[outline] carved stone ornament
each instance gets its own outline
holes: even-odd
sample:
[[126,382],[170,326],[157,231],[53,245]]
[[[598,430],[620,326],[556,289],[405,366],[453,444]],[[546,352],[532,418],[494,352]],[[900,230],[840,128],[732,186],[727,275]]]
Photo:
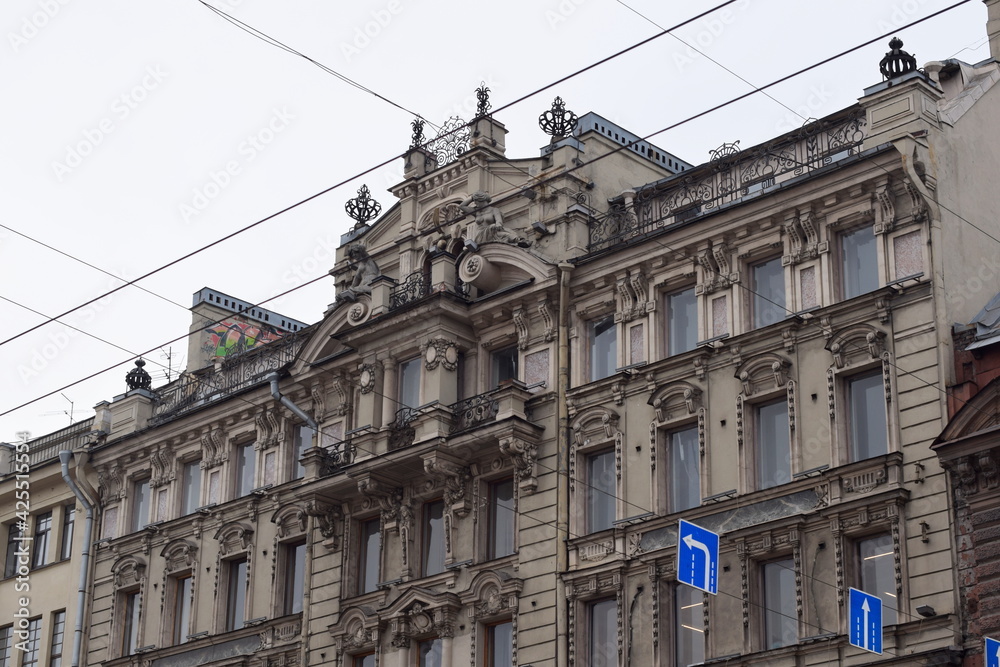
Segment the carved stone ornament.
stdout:
[[501,453],[510,458],[515,471],[515,476],[518,488],[521,493],[528,494],[533,493],[537,488],[537,445],[512,437],[499,440],[499,445]]
[[368,394],[375,390],[377,367],[375,363],[366,363],[361,366],[359,382],[362,394]]
[[331,551],[339,550],[340,546],[339,538],[343,519],[343,513],[340,507],[313,499],[308,501],[305,506],[305,513],[317,519],[324,546]]
[[458,351],[455,342],[442,337],[437,337],[422,345],[421,349],[424,355],[425,366],[426,370],[431,371],[442,365],[446,370],[451,371],[456,370],[458,363]]
[[370,256],[365,246],[361,244],[354,244],[348,250],[348,259],[350,266],[355,270],[350,284],[343,287],[336,293],[336,303],[353,302],[357,301],[360,296],[371,294],[371,284],[381,273],[377,264]]
[[211,468],[222,464],[228,458],[225,446],[225,436],[221,428],[215,427],[208,427],[203,430],[201,437],[202,453],[202,468]]

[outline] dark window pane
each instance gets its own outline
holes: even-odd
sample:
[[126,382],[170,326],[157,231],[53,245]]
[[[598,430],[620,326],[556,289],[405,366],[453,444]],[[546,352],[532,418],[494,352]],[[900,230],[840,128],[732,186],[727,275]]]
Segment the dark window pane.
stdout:
[[860,578],[861,590],[871,595],[875,595],[882,599],[883,606],[883,626],[895,625],[897,621],[897,600],[895,580],[894,551],[892,539],[888,534],[861,540],[858,544],[860,567]]
[[688,665],[704,661],[705,657],[704,624],[704,602],[702,592],[689,586],[678,584],[675,588],[676,650],[676,664],[681,665]]
[[615,454],[613,449],[587,456],[587,486],[585,491],[587,499],[587,514],[586,521],[588,534],[603,530],[611,527],[616,517],[616,485]]
[[489,626],[487,630],[487,644],[486,667],[512,667],[513,663],[512,656],[513,634],[511,621]]
[[667,327],[668,355],[676,355],[694,349],[697,344],[697,303],[694,287],[667,296]]
[[444,571],[445,549],[443,513],[444,509],[444,501],[433,501],[425,504],[423,514],[423,576],[430,576]]
[[375,654],[369,654],[367,655],[354,657],[353,663],[353,667],[375,667]]
[[358,593],[362,594],[375,591],[379,582],[380,572],[379,564],[381,539],[380,526],[380,520],[376,518],[360,523],[360,544],[358,584]]
[[418,646],[419,667],[441,667],[442,661],[442,643],[440,638],[436,638],[420,642]]
[[515,346],[494,352],[491,356],[491,363],[492,367],[491,371],[492,383],[495,386],[507,380],[518,380],[518,348]]
[[140,606],[140,594],[137,592],[125,594],[124,617],[124,622],[122,640],[122,655],[129,655],[133,654],[138,646],[138,641]]
[[182,504],[181,511],[181,515],[184,516],[193,513],[200,505],[201,467],[201,462],[197,460],[184,463],[182,471],[181,500]]
[[784,270],[781,264],[781,257],[754,266],[752,270],[752,280],[754,328],[764,327],[784,319],[786,315],[785,304]]
[[65,632],[65,610],[54,613],[52,621],[50,660],[49,667],[61,667]]
[[234,630],[242,628],[245,620],[247,560],[243,559],[232,561],[228,564],[229,575],[228,580],[226,630]]
[[45,565],[47,561],[52,525],[52,512],[47,512],[36,517],[35,526],[35,534],[33,540],[33,552],[32,567],[39,567]]
[[186,643],[189,632],[190,624],[192,584],[193,579],[190,576],[176,579],[174,587],[174,628],[173,635],[175,644]]
[[878,288],[877,247],[873,227],[867,226],[842,235],[841,240],[842,273],[844,298],[849,299],[873,291]]
[[16,522],[10,524],[8,528],[8,536],[4,574],[4,578],[14,577],[17,572],[18,568],[18,559],[17,552],[20,545],[19,539],[21,536],[21,532]]
[[850,413],[849,423],[852,460],[857,461],[885,454],[888,450],[887,439],[885,394],[882,374],[880,372],[869,375],[851,379],[848,384],[848,398]]
[[60,560],[66,560],[70,558],[72,554],[73,535],[75,520],[75,508],[72,504],[64,507],[63,524],[60,552]]
[[798,640],[794,562],[792,559],[763,564],[764,612],[765,649],[770,649],[795,644]]
[[254,489],[255,471],[255,454],[253,442],[248,444],[237,447],[236,476],[236,483],[235,494],[237,498],[248,495]]
[[416,408],[420,406],[420,385],[421,379],[420,374],[421,362],[421,358],[419,358],[409,360],[400,364],[399,369],[399,404],[396,409],[409,408]]
[[300,460],[304,454],[305,450],[313,446],[313,441],[314,431],[309,425],[298,425],[295,429],[294,445],[293,449],[292,476],[293,480],[304,478],[305,469]]
[[697,427],[671,433],[668,438],[669,456],[669,490],[670,504],[669,511],[676,512],[698,506],[701,501],[698,431]]
[[9,667],[13,664],[11,659],[13,647],[13,625],[0,626],[0,667]]
[[142,529],[148,524],[150,510],[150,481],[147,479],[136,482],[133,486],[131,528],[133,533]]
[[791,482],[791,460],[787,404],[786,400],[774,403],[759,406],[757,410],[757,445],[758,488],[764,489]]
[[617,605],[614,599],[596,601],[589,605],[589,667],[610,667],[618,664],[617,641]]
[[613,317],[608,317],[591,325],[591,380],[595,381],[612,375],[617,367],[617,350],[616,325]]
[[[27,635],[27,639],[22,642],[25,647],[21,660],[21,667],[34,667],[38,665],[39,659],[41,640],[41,618],[28,620]],[[23,644],[19,637],[18,645]]]
[[514,482],[512,478],[490,484],[489,532],[488,557],[492,559],[514,554]]
[[284,614],[290,614],[301,612],[303,603],[306,544],[301,543],[284,546],[285,555],[284,604]]

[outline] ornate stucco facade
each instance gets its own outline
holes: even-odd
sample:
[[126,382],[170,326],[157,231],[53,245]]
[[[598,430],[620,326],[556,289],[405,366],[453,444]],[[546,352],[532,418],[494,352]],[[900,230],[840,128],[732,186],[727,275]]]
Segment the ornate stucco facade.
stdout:
[[[393,205],[379,216],[366,190],[347,207],[358,223],[344,238],[332,271],[338,292],[321,321],[303,328],[291,320],[267,342],[203,358],[171,385],[151,389],[134,376],[130,391],[99,409],[79,475],[96,489],[100,526],[93,567],[84,662],[91,665],[478,665],[716,665],[945,664],[963,651],[947,476],[930,446],[946,425],[953,373],[950,323],[969,321],[980,305],[955,293],[994,253],[967,223],[996,229],[990,187],[1000,163],[995,129],[1000,73],[994,60],[972,66],[952,60],[902,72],[866,90],[857,104],[754,148],[723,145],[706,165],[691,165],[592,113],[575,120],[558,99],[540,123],[553,139],[535,159],[507,157],[504,126],[489,114],[484,93],[477,119],[451,137],[426,143],[418,122]],[[680,517],[722,533],[718,596],[707,596],[676,584],[677,524]],[[882,657],[849,646],[845,601],[850,586],[878,594],[887,608]],[[212,302],[219,320],[248,304]]]

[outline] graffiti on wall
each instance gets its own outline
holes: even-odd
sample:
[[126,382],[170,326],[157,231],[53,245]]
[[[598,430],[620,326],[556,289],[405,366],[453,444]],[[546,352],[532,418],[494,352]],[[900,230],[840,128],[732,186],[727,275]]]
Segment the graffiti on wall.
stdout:
[[271,325],[234,320],[225,320],[205,329],[208,336],[203,348],[210,356],[221,357],[242,352],[278,339],[282,337],[283,332]]

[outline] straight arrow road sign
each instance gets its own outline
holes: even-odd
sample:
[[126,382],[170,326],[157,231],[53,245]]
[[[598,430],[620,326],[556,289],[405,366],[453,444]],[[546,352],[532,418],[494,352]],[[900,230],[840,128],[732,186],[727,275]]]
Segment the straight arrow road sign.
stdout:
[[985,661],[986,667],[1000,667],[1000,641],[990,638],[985,638]]
[[680,520],[678,534],[677,581],[715,595],[718,591],[719,545],[719,535],[684,520]]
[[881,655],[883,642],[882,623],[882,602],[880,598],[850,587],[849,596],[849,616],[848,620],[850,643],[859,648]]

